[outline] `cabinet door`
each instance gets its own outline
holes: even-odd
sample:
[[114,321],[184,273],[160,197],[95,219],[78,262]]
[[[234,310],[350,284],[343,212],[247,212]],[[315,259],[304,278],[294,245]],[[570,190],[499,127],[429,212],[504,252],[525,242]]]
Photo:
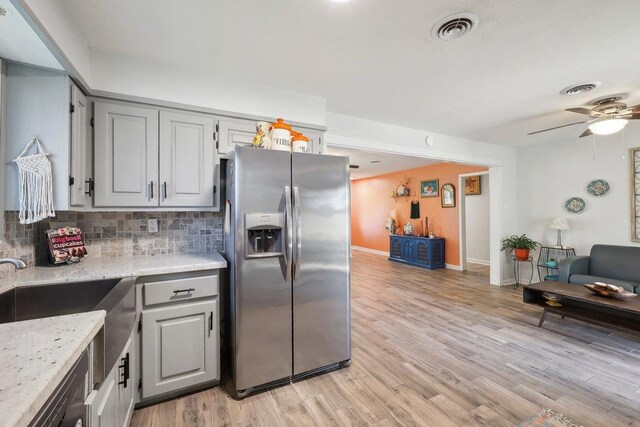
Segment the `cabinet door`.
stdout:
[[403,244],[403,253],[402,257],[407,260],[411,260],[411,261],[415,260],[415,248],[414,243],[411,239],[406,239]]
[[70,123],[71,144],[70,151],[70,205],[74,207],[90,207],[91,203],[89,195],[87,194],[89,181],[92,177],[91,146],[91,139],[89,135],[89,108],[87,99],[80,89],[73,83],[71,85],[71,101],[72,107]]
[[116,382],[116,373],[117,369],[113,369],[100,387],[99,395],[91,408],[91,427],[119,427],[118,422],[118,386]]
[[235,119],[221,119],[218,123],[219,140],[218,151],[221,155],[227,154],[234,150],[235,146],[251,146],[256,132],[256,122],[251,120]]
[[309,138],[309,148],[311,153],[318,154],[324,154],[324,142],[323,137],[324,133],[320,131],[317,131],[302,129],[303,134]]
[[160,116],[160,206],[199,207],[214,207],[214,190],[215,150],[213,137],[214,129],[214,118],[210,116],[185,114],[161,111]]
[[401,242],[399,238],[390,237],[390,256],[394,258],[401,258],[402,254],[401,247]]
[[177,305],[142,312],[142,399],[147,398],[214,380],[219,378],[218,327],[217,300],[208,300],[202,302]]
[[[118,386],[118,407],[117,411],[118,421],[118,426],[124,427],[128,427],[134,408],[134,391],[135,387],[133,371],[136,365],[135,355],[132,344],[132,340],[130,337],[121,356],[119,365],[116,367],[116,371]],[[124,382],[126,377],[126,385]]]
[[95,195],[94,206],[99,207],[151,207],[158,206],[158,110],[104,102],[95,102],[95,142],[94,146],[95,156]]

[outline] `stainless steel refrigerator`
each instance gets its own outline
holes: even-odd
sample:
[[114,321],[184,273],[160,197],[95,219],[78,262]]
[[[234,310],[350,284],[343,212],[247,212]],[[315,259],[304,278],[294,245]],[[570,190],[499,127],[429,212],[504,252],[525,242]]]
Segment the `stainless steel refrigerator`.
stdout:
[[225,255],[228,261],[231,375],[235,397],[243,397],[254,391],[284,383],[309,375],[347,365],[351,359],[350,284],[350,186],[348,160],[344,157],[296,153],[241,147],[237,147],[227,162],[226,189],[230,226],[225,232]]

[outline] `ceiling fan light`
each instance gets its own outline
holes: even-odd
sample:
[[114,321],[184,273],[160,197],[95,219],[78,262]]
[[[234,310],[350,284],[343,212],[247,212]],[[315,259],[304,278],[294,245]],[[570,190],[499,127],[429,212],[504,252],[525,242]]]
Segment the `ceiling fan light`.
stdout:
[[596,135],[608,135],[613,134],[623,129],[629,120],[616,118],[617,119],[608,119],[597,121],[589,125],[589,129]]

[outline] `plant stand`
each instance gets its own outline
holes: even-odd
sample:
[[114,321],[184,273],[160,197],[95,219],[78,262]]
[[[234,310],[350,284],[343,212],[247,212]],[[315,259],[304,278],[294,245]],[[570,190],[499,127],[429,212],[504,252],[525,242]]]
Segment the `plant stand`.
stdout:
[[[575,249],[570,247],[546,246],[541,246],[537,263],[538,276],[540,281],[549,280],[557,280],[558,268],[558,263],[563,259],[576,255]],[[556,266],[551,266],[549,263],[553,258],[556,262]],[[555,277],[547,278],[550,275]]]
[[515,282],[513,285],[513,290],[518,289],[520,282],[520,263],[524,262],[528,262],[530,264],[531,270],[530,278],[528,284],[531,284],[533,276],[534,268],[533,261],[533,257],[530,256],[526,261],[517,259],[514,255],[513,259],[514,261],[514,272]]

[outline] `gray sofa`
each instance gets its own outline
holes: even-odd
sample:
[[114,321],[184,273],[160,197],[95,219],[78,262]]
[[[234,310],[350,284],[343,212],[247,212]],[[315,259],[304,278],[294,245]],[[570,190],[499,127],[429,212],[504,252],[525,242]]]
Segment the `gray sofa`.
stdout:
[[629,291],[640,295],[640,247],[617,246],[611,245],[594,245],[591,250],[590,256],[575,256],[559,261],[559,281],[564,283],[585,284],[597,281],[620,286]]

